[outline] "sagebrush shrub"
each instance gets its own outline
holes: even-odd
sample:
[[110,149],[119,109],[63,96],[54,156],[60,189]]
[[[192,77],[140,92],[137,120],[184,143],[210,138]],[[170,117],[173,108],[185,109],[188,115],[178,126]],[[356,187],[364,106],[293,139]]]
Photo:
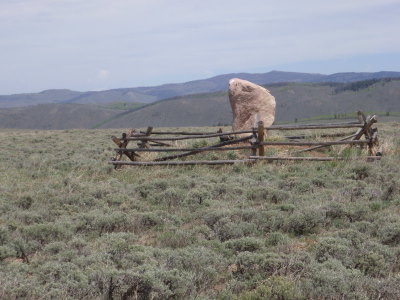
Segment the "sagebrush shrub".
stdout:
[[263,232],[268,232],[277,231],[283,228],[284,225],[286,220],[289,216],[290,215],[285,212],[284,212],[277,210],[270,210],[266,211],[262,211],[257,214],[256,221],[257,227]]
[[324,225],[324,220],[323,211],[318,209],[312,209],[308,208],[310,209],[294,212],[287,220],[285,226],[286,230],[297,235],[301,235],[315,233],[320,227]]
[[11,247],[7,245],[5,246],[0,246],[0,262],[5,259],[11,257],[15,257],[16,255],[16,251]]
[[363,180],[370,176],[371,174],[371,167],[368,165],[360,165],[353,167],[351,170],[352,173],[351,178],[357,180]]
[[33,198],[30,196],[25,196],[20,198],[17,205],[21,208],[24,209],[29,209],[32,205],[34,202]]
[[230,239],[243,237],[245,236],[257,234],[258,231],[256,227],[253,223],[244,222],[240,222],[236,223],[228,221],[217,228],[215,228],[217,236],[218,236],[221,241],[225,241]]
[[2,226],[0,226],[0,245],[4,245],[5,244],[9,241],[10,237],[9,231],[6,227]]
[[149,197],[149,201],[155,205],[162,205],[168,207],[168,208],[175,207],[182,204],[182,203],[185,198],[186,192],[183,190],[175,188],[168,188],[164,191],[152,194]]
[[200,188],[196,189],[192,189],[187,193],[185,199],[187,204],[188,203],[190,205],[203,205],[207,204],[207,201],[212,198],[211,193],[205,189],[201,189]]
[[362,274],[359,270],[348,269],[341,264],[341,262],[334,259],[330,259],[322,263],[312,263],[307,266],[303,277],[300,282],[300,286],[304,298],[309,299],[341,299],[345,298],[354,299],[362,299],[369,298],[360,283],[361,283]]
[[170,270],[176,269],[183,270],[192,274],[192,281],[193,289],[199,291],[204,290],[208,290],[210,285],[218,279],[223,269],[227,268],[227,264],[225,259],[222,255],[215,252],[213,250],[202,247],[197,247],[193,246],[183,249],[181,249],[171,252],[167,258],[166,266]]
[[254,290],[243,293],[238,296],[238,300],[257,300],[261,299],[280,300],[284,299],[287,300],[295,300],[299,299],[300,295],[296,291],[295,287],[295,283],[291,280],[287,278],[279,276],[272,276],[258,284]]
[[283,257],[279,254],[270,252],[268,253],[257,253],[245,251],[241,252],[237,255],[237,262],[238,270],[235,274],[240,277],[246,278],[248,279],[253,277],[256,278],[261,279],[274,274],[283,267],[285,261]]
[[188,246],[194,242],[194,235],[193,237],[190,231],[178,229],[177,230],[173,230],[164,232],[159,235],[158,239],[160,247],[179,248],[183,248]]
[[349,241],[344,239],[332,237],[327,237],[319,240],[315,248],[315,258],[320,264],[331,259],[335,259],[341,262],[344,266],[349,268],[353,266],[352,256],[352,252],[351,245]]
[[385,260],[384,256],[381,254],[372,252],[368,252],[358,256],[355,265],[355,267],[365,274],[374,277],[385,277],[388,271],[389,267]]
[[266,244],[272,246],[284,245],[288,243],[290,239],[288,236],[280,232],[273,232],[269,233],[266,240]]
[[45,244],[57,240],[63,239],[72,235],[72,232],[62,224],[52,223],[47,223],[43,224],[35,224],[27,226],[21,228],[21,234],[28,240],[33,240],[38,242],[41,244]]
[[396,246],[400,244],[400,222],[396,223],[392,223],[384,224],[380,227],[378,231],[378,235],[382,243],[388,245]]
[[237,252],[241,252],[246,251],[253,252],[261,249],[263,245],[262,240],[251,237],[242,237],[244,238],[235,239],[225,242],[225,246],[228,248],[233,250]]

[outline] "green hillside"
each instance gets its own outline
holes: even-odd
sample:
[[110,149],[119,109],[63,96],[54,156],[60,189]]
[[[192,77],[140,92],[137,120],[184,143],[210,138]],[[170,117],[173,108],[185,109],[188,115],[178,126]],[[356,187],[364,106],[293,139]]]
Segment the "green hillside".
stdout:
[[[216,92],[177,97],[147,104],[132,102],[116,102],[87,105],[70,103],[66,104],[46,104],[34,106],[0,109],[0,128],[53,129],[86,128],[122,128],[152,126],[206,126],[226,124],[231,124],[232,118],[227,92]],[[398,119],[400,108],[400,79],[375,79],[363,81],[346,83],[284,83],[265,85],[277,99],[276,123],[300,121],[311,118],[324,119],[342,118],[348,116],[354,117],[354,112],[358,110],[376,113],[382,116],[384,120]],[[101,101],[106,101],[106,97]]]
[[0,128],[13,128],[36,129],[61,129],[84,128],[90,128],[120,113],[122,111],[118,109],[103,108],[98,106],[77,104],[42,104],[33,106],[14,108],[0,109]]
[[[394,115],[400,111],[400,79],[383,79],[382,80],[364,81],[349,84],[333,83],[287,83],[268,85],[264,86],[275,96],[277,104],[276,117],[276,122],[291,122],[320,115],[328,115],[335,116],[360,110],[387,113]],[[227,92],[219,92],[210,94],[201,94],[179,97],[160,101],[123,114],[116,118],[102,124],[102,128],[141,127],[146,126],[205,126],[221,124],[231,124],[232,118]]]

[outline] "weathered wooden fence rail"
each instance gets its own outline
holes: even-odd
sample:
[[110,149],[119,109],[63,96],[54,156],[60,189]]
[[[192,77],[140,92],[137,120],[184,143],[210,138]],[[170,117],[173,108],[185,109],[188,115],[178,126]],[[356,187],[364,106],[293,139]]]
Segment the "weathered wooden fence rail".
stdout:
[[[369,155],[360,158],[369,160],[380,159],[381,154],[378,150],[377,128],[372,127],[377,121],[376,116],[365,116],[362,112],[358,112],[358,121],[354,122],[321,124],[281,125],[275,125],[268,127],[264,127],[263,122],[258,122],[257,127],[248,130],[225,132],[221,129],[217,132],[158,131],[154,131],[152,127],[148,127],[146,131],[138,131],[132,130],[127,133],[123,133],[121,139],[113,136],[112,139],[117,146],[115,158],[109,162],[117,167],[124,165],[149,166],[166,165],[196,165],[200,164],[213,165],[244,163],[253,163],[258,160],[282,160],[327,161],[342,160],[347,159],[342,157],[327,157],[265,156],[265,147],[282,146],[297,147],[312,146],[292,152],[294,154],[337,145],[343,145],[368,147]],[[338,140],[328,141],[297,141],[312,138],[314,136],[304,135],[282,137],[285,141],[265,141],[266,132],[273,130],[285,131],[290,130],[311,130],[315,129],[324,130],[341,128],[358,128],[356,132],[350,135],[343,133],[326,133],[318,135],[325,138],[334,137],[344,137]],[[244,159],[220,160],[188,160],[180,161],[172,160],[204,152],[217,151],[236,151],[239,150],[250,150],[250,154]],[[219,138],[219,143],[210,146],[200,147],[177,147],[170,143],[187,140],[212,139]],[[150,161],[138,161],[142,152],[157,153],[184,152],[167,156],[158,157]],[[129,142],[137,142],[137,147],[127,148]],[[124,155],[131,161],[122,161]]]

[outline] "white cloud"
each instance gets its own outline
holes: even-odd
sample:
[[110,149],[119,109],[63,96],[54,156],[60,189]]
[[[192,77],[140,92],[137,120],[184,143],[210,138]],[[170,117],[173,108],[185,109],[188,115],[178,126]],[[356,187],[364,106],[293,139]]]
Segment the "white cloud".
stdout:
[[107,70],[103,70],[105,69],[98,71],[97,76],[98,79],[103,80],[107,79],[109,76],[109,71]]

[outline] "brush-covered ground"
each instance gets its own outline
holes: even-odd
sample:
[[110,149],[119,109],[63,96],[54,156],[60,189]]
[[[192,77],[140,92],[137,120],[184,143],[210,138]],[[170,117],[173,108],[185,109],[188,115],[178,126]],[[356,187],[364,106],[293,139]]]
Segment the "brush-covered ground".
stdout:
[[[106,162],[114,155],[111,135],[120,136],[122,130],[16,131],[0,131],[0,299],[289,299],[400,299],[400,123],[379,123],[379,136],[385,152],[382,160],[370,163],[363,161],[258,163],[253,165],[172,167],[126,167],[116,171]],[[356,152],[337,147],[330,151],[345,151],[349,157]],[[209,160],[223,154],[212,153],[202,155]],[[228,158],[234,158],[236,153],[227,153]],[[266,150],[272,155],[278,150]]]

